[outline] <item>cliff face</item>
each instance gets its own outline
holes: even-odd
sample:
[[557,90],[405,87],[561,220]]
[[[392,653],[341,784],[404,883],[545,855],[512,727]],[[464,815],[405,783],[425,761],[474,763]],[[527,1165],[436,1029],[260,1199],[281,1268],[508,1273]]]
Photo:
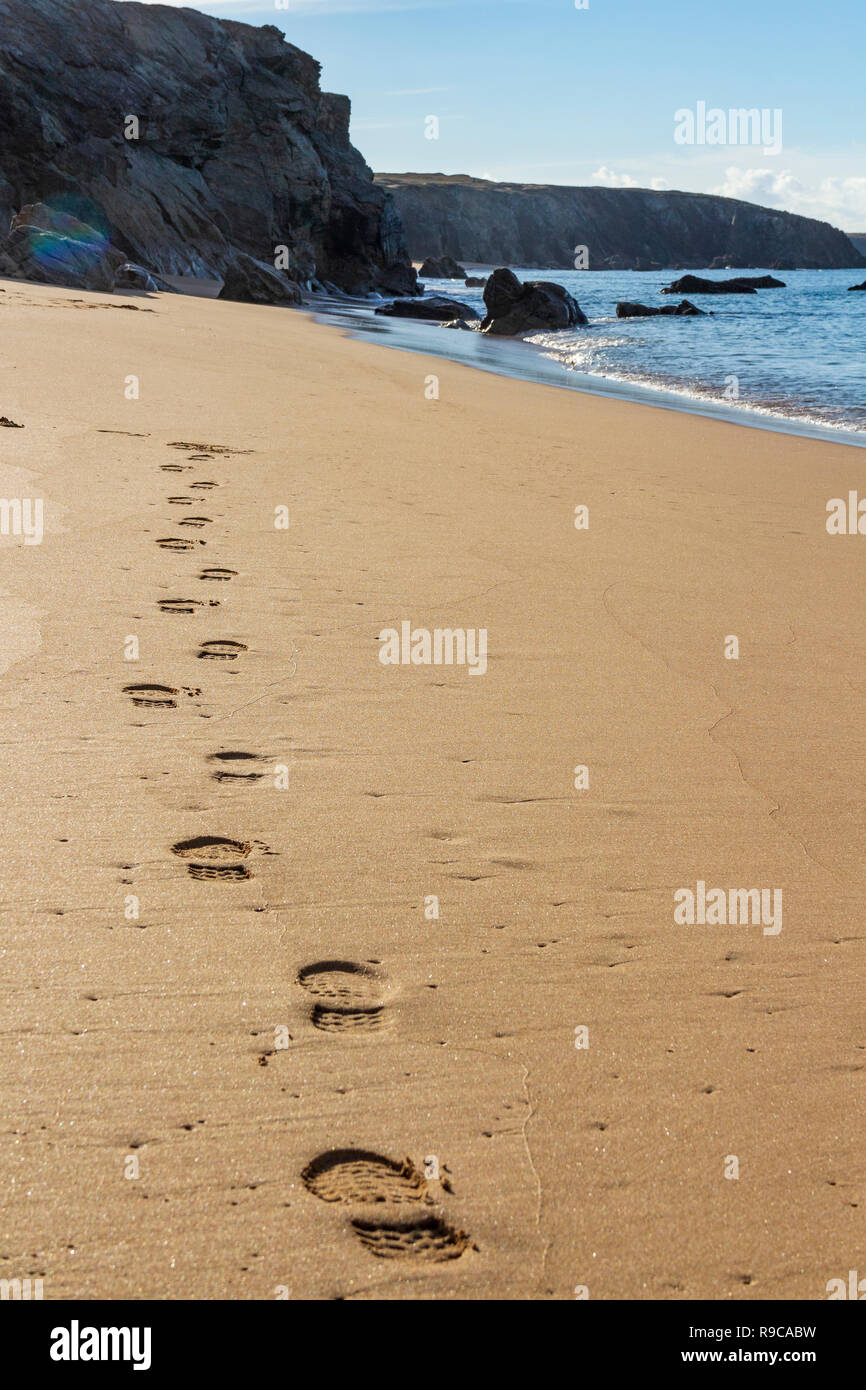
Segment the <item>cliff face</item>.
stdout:
[[279,29],[217,20],[192,10],[110,0],[0,0],[0,232],[25,203],[48,202],[100,227],[129,257],[163,273],[220,276],[236,249],[273,264],[276,246],[289,247],[288,271],[303,280],[314,274],[347,289],[413,290],[414,281],[395,208],[349,140],[349,99],[319,91],[320,64],[285,40]]
[[572,269],[575,246],[587,246],[590,270],[663,267],[706,268],[718,257],[735,266],[784,266],[790,268],[844,268],[866,264],[846,236],[826,223],[718,196],[665,191],[493,183],[465,176],[377,174],[376,181],[391,192],[403,221],[409,252],[415,259],[445,255],[482,264]]

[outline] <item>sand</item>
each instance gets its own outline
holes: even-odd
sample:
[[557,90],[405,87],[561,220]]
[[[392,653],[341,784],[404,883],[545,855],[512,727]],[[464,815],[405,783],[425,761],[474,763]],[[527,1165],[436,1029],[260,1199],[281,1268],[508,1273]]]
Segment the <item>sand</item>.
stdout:
[[[300,313],[187,298],[90,295],[3,282],[0,411],[26,427],[0,430],[1,495],[45,499],[43,544],[0,536],[2,709],[2,1278],[42,1277],[47,1298],[571,1299],[815,1299],[862,1260],[864,1026],[862,581],[866,539],[826,534],[825,504],[863,483],[862,451],[505,379],[347,339]],[[697,885],[783,889],[784,928],[675,924],[674,892]],[[407,619],[415,628],[487,629],[489,668],[381,665],[379,633]],[[129,685],[167,686],[164,705],[134,704]],[[172,852],[204,836],[233,843]],[[230,579],[201,580],[203,567],[230,568]],[[202,642],[242,644],[202,658]],[[589,529],[574,528],[575,506],[589,508]]]

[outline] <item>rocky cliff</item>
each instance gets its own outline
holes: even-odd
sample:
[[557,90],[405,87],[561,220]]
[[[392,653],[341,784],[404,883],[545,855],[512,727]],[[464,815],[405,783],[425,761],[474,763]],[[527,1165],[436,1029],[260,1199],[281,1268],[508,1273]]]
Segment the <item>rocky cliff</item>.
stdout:
[[315,275],[348,290],[382,289],[411,293],[414,281],[395,207],[349,140],[349,99],[320,91],[318,62],[286,41],[279,29],[218,20],[189,9],[107,0],[0,0],[0,233],[23,205],[46,202],[95,226],[131,259],[163,273],[221,276],[238,250],[271,264],[279,253],[290,276],[304,281]]
[[841,268],[866,264],[845,234],[822,222],[728,198],[682,192],[494,183],[465,176],[430,174],[376,174],[377,183],[391,192],[403,221],[409,252],[415,259],[445,255],[480,264],[557,268],[573,268],[576,246],[588,248],[588,269],[707,268],[714,263],[736,267]]

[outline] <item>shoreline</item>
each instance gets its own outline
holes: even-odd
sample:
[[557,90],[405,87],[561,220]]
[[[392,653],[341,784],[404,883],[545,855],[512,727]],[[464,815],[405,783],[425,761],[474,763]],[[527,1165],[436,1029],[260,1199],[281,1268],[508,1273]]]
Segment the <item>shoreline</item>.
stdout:
[[[811,440],[714,429],[715,421],[473,372],[429,354],[385,353],[299,314],[183,296],[104,296],[5,282],[1,356],[10,394],[0,407],[26,427],[0,436],[8,464],[38,473],[47,516],[43,544],[8,551],[5,587],[39,625],[39,642],[5,671],[0,740],[14,751],[3,771],[4,1029],[0,1087],[13,1132],[0,1153],[8,1193],[3,1277],[44,1277],[46,1298],[272,1299],[285,1286],[293,1299],[572,1299],[579,1284],[595,1299],[814,1299],[858,1260],[862,1162],[848,1115],[865,1045],[859,1001],[866,972],[858,828],[862,818],[862,550],[825,530],[825,499],[857,485],[853,456]],[[319,1197],[304,1177],[311,1163],[346,1149],[431,1171],[426,1192],[446,1258],[376,1257],[352,1223],[390,1214]],[[783,929],[677,924],[674,893],[697,885],[784,891]],[[483,675],[456,665],[382,665],[380,635],[402,624],[489,633]],[[364,1006],[350,1027],[308,987],[333,961],[351,965]],[[242,847],[249,876],[190,873],[184,853],[201,836]],[[136,705],[125,691],[136,682],[170,688],[174,707]],[[231,660],[201,659],[207,642],[243,647]],[[236,754],[253,777],[222,776]],[[724,1178],[729,1154],[740,1156],[741,1181]],[[224,583],[199,578],[212,565],[230,571]],[[191,551],[162,548],[169,537],[193,539]],[[742,645],[738,661],[723,656],[730,633]],[[194,598],[189,614],[159,607]]]
[[[525,339],[481,339],[490,346],[490,356],[478,361],[455,350],[466,345],[466,336],[447,329],[449,339],[423,342],[436,329],[436,325],[376,319],[376,327],[358,328],[358,320],[369,322],[367,314],[358,314],[357,320],[350,311],[318,308],[314,304],[304,305],[322,325],[340,327],[357,341],[368,342],[394,350],[439,358],[473,369],[509,379],[670,411],[751,429],[862,449],[866,448],[866,433],[796,419],[758,406],[726,406],[711,399],[662,386],[654,387],[615,376],[574,372],[549,357],[544,348]],[[550,364],[550,372],[537,365],[534,371],[529,370],[529,358],[521,363],[516,354],[527,349]],[[419,343],[388,341],[389,336],[396,338],[406,329],[419,332]],[[513,368],[505,354],[511,347],[515,352]]]
[[[375,315],[376,305],[358,301],[343,305],[334,300],[323,305],[313,295],[304,303],[327,323],[337,323],[362,339],[405,351],[424,352],[513,379],[541,383],[584,393],[615,398],[804,438],[847,444],[866,449],[866,428],[830,424],[793,398],[786,402],[762,401],[727,403],[707,388],[687,388],[669,374],[646,370],[579,372],[558,359],[553,347],[567,335],[551,333],[512,338],[484,337],[434,325]],[[426,281],[425,295],[443,294],[479,306],[479,291],[466,292],[457,281]],[[593,316],[585,329],[578,330],[579,336],[622,330],[621,320]],[[468,274],[486,274],[491,267],[466,265]],[[563,272],[549,270],[534,272],[552,280]],[[546,343],[532,340],[545,335],[551,340]],[[663,278],[677,274],[672,270],[661,273]],[[382,296],[375,304],[388,302],[388,296]],[[612,272],[582,272],[603,276]],[[715,272],[716,278],[724,278],[726,272]],[[658,279],[658,272],[643,272]]]

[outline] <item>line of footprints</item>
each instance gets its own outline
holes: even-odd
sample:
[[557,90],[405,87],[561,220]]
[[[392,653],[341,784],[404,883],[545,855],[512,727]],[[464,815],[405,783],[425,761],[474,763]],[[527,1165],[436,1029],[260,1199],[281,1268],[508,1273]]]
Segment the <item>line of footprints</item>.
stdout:
[[[437,1180],[444,1191],[451,1191],[450,1180],[419,1171],[409,1157],[399,1161],[373,1152],[347,1149],[327,1151],[311,1161],[300,1174],[305,1188],[319,1200],[350,1206],[349,1225],[365,1249],[378,1258],[439,1262],[457,1259],[468,1249],[477,1248],[465,1232],[455,1229],[434,1207],[431,1185]],[[299,972],[297,983],[311,999],[309,1018],[314,1028],[327,1032],[362,1034],[381,1032],[390,1024],[386,996],[392,988],[379,969],[349,961],[331,960],[308,965]],[[174,844],[171,851],[186,863],[188,875],[195,880],[243,881],[253,876],[247,862],[255,847],[270,853],[264,843],[217,836],[198,836]],[[212,778],[221,783],[253,783],[265,776],[265,759],[257,754],[225,750],[208,756]],[[135,707],[157,710],[175,710],[183,698],[201,696],[201,688],[141,683],[123,687]],[[177,442],[168,446],[186,452],[188,462],[162,464],[162,472],[179,475],[193,470],[194,464],[241,451],[224,446]],[[248,648],[233,640],[202,640],[197,655],[202,660],[233,662]],[[174,598],[158,600],[159,611],[168,615],[193,616],[201,610],[219,606],[219,599]],[[200,538],[171,536],[158,538],[155,544],[170,552],[194,552],[207,541]],[[229,583],[238,573],[231,568],[202,567],[197,578],[204,583]],[[183,513],[177,527],[200,529],[212,523],[209,517]],[[168,504],[182,509],[194,505],[196,498],[180,494],[167,497]],[[201,495],[219,486],[214,480],[190,481],[189,488]]]

